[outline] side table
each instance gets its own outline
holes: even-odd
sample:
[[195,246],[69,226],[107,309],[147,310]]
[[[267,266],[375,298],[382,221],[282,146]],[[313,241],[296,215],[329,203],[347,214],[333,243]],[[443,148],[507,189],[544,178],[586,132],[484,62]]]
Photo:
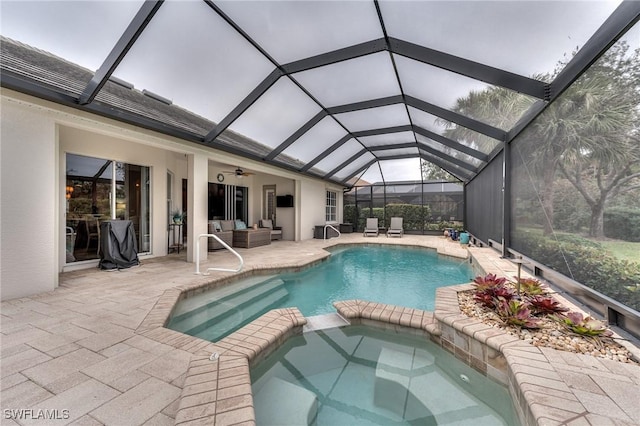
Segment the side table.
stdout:
[[172,223],[169,224],[168,237],[167,236],[168,242],[168,253],[172,250],[176,250],[179,255],[182,246],[183,236],[182,232],[183,223]]

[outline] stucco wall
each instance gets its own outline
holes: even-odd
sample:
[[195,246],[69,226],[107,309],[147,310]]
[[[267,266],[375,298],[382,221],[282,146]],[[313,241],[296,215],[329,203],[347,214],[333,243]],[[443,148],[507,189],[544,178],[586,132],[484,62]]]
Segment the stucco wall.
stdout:
[[57,196],[58,192],[56,127],[52,117],[36,109],[3,100],[0,124],[0,269],[0,297],[4,300],[52,290],[57,286],[57,262],[53,255],[56,251],[58,208]]
[[342,189],[338,187],[329,185],[322,181],[300,180],[299,185],[300,213],[300,227],[301,239],[313,239],[315,226],[326,224],[326,213],[325,209],[326,205],[326,191],[331,190],[337,192],[337,222],[342,222]]

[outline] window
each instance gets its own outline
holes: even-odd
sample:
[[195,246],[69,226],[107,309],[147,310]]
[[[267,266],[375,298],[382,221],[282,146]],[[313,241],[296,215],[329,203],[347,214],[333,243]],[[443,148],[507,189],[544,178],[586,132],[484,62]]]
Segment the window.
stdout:
[[337,193],[333,191],[326,191],[326,222],[337,222]]

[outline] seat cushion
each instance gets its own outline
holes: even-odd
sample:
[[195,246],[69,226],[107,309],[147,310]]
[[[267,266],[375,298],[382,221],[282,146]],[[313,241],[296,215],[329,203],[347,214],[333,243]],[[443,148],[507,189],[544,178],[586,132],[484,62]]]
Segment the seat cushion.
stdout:
[[223,231],[233,231],[234,229],[234,221],[230,220],[222,220],[220,222],[222,230]]

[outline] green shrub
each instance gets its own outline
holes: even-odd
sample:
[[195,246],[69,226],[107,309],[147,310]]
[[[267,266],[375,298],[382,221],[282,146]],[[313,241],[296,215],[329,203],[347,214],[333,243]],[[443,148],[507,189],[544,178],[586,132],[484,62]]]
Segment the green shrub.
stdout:
[[623,207],[619,207],[606,210],[604,214],[604,232],[606,237],[627,241],[636,242],[640,242],[640,209],[627,208]]
[[349,204],[344,206],[343,211],[343,222],[346,223],[354,223],[354,225],[357,221],[357,213],[356,206],[353,204]]
[[640,264],[614,258],[598,246],[579,244],[575,244],[582,239],[575,238],[571,241],[559,241],[524,231],[514,233],[513,246],[519,251],[537,261],[581,283],[630,307],[636,311],[640,311]]
[[418,205],[406,204],[387,204],[386,207],[362,208],[357,212],[355,204],[344,205],[343,216],[344,222],[352,222],[355,220],[357,230],[362,230],[366,223],[366,219],[370,217],[374,217],[378,218],[380,227],[389,227],[391,217],[403,217],[403,227],[405,231],[422,231],[424,225],[426,230],[426,219],[430,214],[430,210],[428,206],[423,207]]
[[430,214],[430,210],[428,206],[423,207],[419,205],[405,204],[386,204],[386,219],[385,226],[389,227],[391,217],[403,217],[403,230],[408,231],[414,230],[417,231],[422,231],[425,224],[426,219]]
[[462,224],[445,221],[434,222],[428,223],[425,229],[432,231],[444,231],[445,229],[452,228],[458,231],[463,231],[464,227]]

